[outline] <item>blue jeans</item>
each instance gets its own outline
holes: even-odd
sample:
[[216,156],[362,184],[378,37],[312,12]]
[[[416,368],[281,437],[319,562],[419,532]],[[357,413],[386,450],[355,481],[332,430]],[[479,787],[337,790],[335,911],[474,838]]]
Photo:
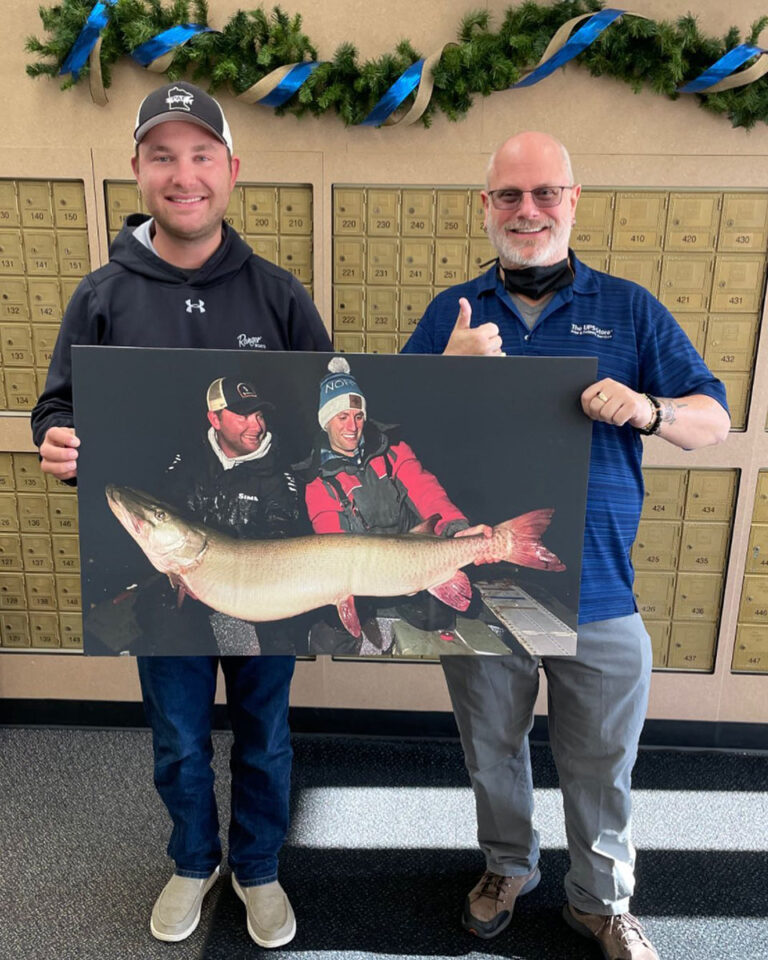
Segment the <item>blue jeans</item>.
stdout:
[[153,732],[154,782],[174,824],[167,852],[175,862],[177,875],[199,878],[208,877],[222,859],[211,763],[213,752],[211,736],[217,669],[220,661],[226,684],[228,710],[234,737],[230,760],[232,787],[229,838],[229,863],[242,887],[269,883],[277,878],[277,856],[287,834],[292,753],[287,718],[290,686],[295,660],[290,656],[238,657],[147,657],[136,658],[146,715]]

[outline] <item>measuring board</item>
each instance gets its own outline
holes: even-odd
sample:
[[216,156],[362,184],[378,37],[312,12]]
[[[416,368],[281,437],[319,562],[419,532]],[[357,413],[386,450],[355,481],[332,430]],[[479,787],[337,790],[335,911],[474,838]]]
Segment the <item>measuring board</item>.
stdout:
[[576,654],[577,633],[521,588],[508,579],[494,582],[478,581],[473,584],[478,590],[486,606],[532,656],[567,656]]

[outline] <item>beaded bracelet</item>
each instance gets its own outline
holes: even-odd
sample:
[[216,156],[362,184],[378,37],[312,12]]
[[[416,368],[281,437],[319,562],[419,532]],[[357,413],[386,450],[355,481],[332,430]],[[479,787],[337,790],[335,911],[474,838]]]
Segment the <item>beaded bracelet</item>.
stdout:
[[661,425],[662,419],[662,415],[661,406],[657,398],[649,394],[645,393],[644,395],[651,405],[654,411],[650,420],[646,426],[641,428],[637,428],[640,433],[644,435],[652,435],[657,433]]

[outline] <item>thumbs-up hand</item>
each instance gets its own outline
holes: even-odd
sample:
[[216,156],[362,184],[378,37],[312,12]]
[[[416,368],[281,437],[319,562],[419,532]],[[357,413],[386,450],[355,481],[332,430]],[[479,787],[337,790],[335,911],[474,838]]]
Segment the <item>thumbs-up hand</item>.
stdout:
[[489,322],[474,328],[470,326],[472,313],[471,306],[467,298],[460,298],[459,303],[460,309],[454,328],[444,351],[444,355],[480,355],[501,356],[505,355],[501,348],[502,342],[497,324]]

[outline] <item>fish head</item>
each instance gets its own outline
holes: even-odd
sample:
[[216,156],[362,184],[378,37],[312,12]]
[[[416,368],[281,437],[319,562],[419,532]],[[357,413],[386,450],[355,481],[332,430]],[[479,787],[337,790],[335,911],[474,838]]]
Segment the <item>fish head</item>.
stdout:
[[155,568],[162,573],[181,575],[198,561],[207,544],[207,538],[203,528],[183,519],[174,508],[151,495],[136,489],[109,484],[105,489],[108,505],[121,524],[137,543]]

